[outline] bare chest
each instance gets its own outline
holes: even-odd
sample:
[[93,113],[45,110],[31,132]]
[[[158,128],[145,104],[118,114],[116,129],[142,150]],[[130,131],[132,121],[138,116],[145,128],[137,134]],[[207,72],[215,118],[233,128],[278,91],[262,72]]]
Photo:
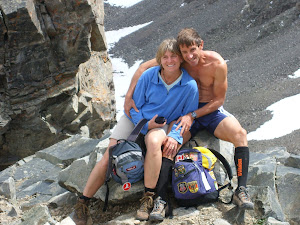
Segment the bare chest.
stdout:
[[209,69],[205,69],[197,70],[193,69],[189,71],[189,73],[196,81],[198,85],[198,87],[203,87],[208,88],[213,86],[214,80],[214,72]]
[[214,76],[214,72],[210,71],[212,70],[204,69],[198,70],[200,69],[196,70],[190,70],[189,73],[192,77],[196,80],[199,92],[199,102],[209,102],[213,97],[213,92]]

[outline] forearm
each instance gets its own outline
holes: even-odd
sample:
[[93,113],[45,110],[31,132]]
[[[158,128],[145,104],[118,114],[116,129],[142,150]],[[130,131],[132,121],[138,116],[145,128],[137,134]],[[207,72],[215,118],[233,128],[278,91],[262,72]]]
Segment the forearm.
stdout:
[[134,74],[131,80],[131,82],[127,92],[125,98],[132,98],[136,85],[140,77],[143,73],[147,69],[152,67],[158,65],[155,59],[153,59],[141,64]]
[[197,118],[204,116],[215,111],[220,107],[223,105],[224,101],[222,100],[213,100],[211,101],[202,107],[196,110],[195,111],[197,115]]

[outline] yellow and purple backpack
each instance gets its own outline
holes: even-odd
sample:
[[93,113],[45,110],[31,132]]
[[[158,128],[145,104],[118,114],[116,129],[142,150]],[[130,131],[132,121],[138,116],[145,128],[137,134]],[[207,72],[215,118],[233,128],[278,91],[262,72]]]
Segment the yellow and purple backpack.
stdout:
[[[195,147],[180,150],[177,154],[175,158],[175,163],[173,167],[172,176],[172,187],[176,201],[177,201],[178,205],[186,207],[195,206],[203,203],[216,202],[219,198],[219,192],[226,187],[231,188],[231,184],[232,174],[231,168],[227,160],[218,152],[214,150],[203,147]],[[220,186],[217,182],[213,170],[215,164],[218,159],[221,161],[225,168],[228,175],[229,181],[226,185]]]

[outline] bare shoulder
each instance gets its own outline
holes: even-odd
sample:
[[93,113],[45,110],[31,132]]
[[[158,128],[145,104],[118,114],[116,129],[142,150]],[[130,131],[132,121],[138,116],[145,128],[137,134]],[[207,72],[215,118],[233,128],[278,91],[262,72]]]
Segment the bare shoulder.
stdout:
[[215,67],[217,73],[219,72],[227,74],[227,64],[223,57],[218,53],[213,51],[207,51],[209,60],[214,66],[214,69]]
[[208,58],[210,62],[221,65],[224,64],[222,65],[226,64],[226,62],[222,56],[218,53],[214,51],[206,51],[207,58]]
[[218,53],[213,51],[207,51],[207,55],[208,60],[212,66],[214,77],[215,79],[223,82],[226,81],[227,77],[227,64],[223,57]]

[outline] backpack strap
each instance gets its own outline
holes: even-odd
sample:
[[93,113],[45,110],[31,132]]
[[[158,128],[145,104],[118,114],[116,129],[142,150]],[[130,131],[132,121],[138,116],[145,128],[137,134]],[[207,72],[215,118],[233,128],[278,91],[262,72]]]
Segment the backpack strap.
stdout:
[[230,165],[226,159],[222,154],[215,150],[210,148],[208,148],[222,163],[226,169],[230,182],[233,177],[232,171]]
[[[227,172],[229,180],[229,183],[226,184],[220,187],[219,187],[218,191],[220,194],[220,190],[221,191],[227,187],[231,190],[233,197],[233,192],[232,190],[233,188],[231,184],[231,181],[233,177],[232,171],[230,165],[226,159],[222,154],[215,150],[210,148],[208,148],[222,163],[224,166]],[[232,200],[232,197],[231,200],[229,202],[225,202],[221,200],[220,201],[225,204],[231,204]]]
[[110,175],[112,168],[112,159],[113,161],[112,153],[114,149],[117,146],[115,145],[111,146],[110,146],[108,150],[109,152],[109,156],[108,167],[106,173],[105,183],[106,187],[106,191],[105,200],[103,208],[103,212],[105,212],[107,208],[108,202],[109,190],[108,181],[110,180],[110,176],[112,175]]
[[135,142],[140,132],[144,126],[147,122],[148,121],[144,118],[145,119],[142,119],[138,122],[133,130],[127,139],[128,141],[132,141]]

